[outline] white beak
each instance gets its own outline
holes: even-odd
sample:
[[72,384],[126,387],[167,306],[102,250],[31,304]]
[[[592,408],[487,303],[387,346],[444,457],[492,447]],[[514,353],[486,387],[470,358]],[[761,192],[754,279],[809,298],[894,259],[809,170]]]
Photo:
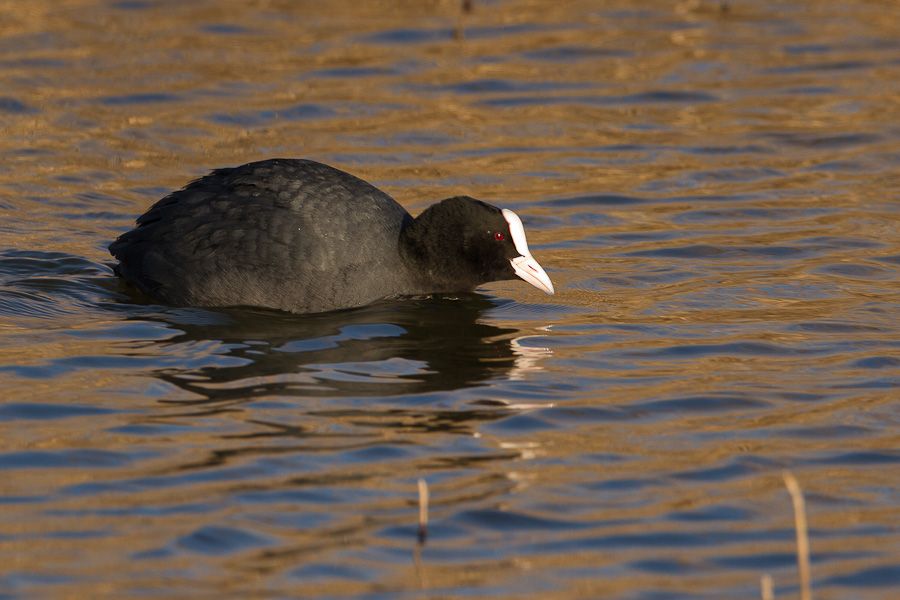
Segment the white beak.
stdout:
[[549,277],[536,260],[530,254],[526,256],[522,256],[509,260],[517,276],[539,289],[550,295],[554,295],[554,288]]
[[502,213],[508,224],[513,243],[521,256],[509,260],[517,276],[539,289],[550,295],[554,294],[554,288],[550,279],[544,270],[531,254],[528,248],[525,236],[524,227],[519,217],[512,210],[502,209]]

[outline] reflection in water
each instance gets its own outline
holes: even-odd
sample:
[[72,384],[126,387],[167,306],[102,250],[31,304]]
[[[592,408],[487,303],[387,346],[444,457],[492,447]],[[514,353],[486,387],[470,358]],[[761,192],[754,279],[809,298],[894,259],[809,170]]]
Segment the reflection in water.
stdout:
[[336,313],[302,316],[237,309],[219,311],[229,320],[224,324],[193,324],[181,319],[174,326],[185,333],[159,343],[167,345],[214,339],[224,344],[230,357],[241,359],[242,364],[225,368],[167,369],[157,376],[203,399],[197,402],[218,402],[235,399],[250,400],[267,396],[363,397],[453,390],[482,385],[494,377],[515,372],[519,361],[530,367],[535,359],[513,349],[517,330],[479,323],[479,316],[494,304],[484,296],[472,294],[448,298],[428,298],[392,302]]
[[[269,2],[36,1],[5,4],[0,31],[0,148],[0,530],[0,596],[20,598],[405,598],[409,597],[626,598],[754,598],[762,573],[772,573],[778,598],[790,596],[796,576],[793,519],[780,471],[790,467],[807,493],[816,597],[893,599],[900,584],[897,486],[898,294],[897,112],[900,24],[886,2],[733,2],[724,14],[715,2],[476,2],[456,40],[459,2]],[[308,157],[346,168],[383,188],[415,213],[438,198],[467,193],[518,211],[560,290],[552,301],[504,283],[485,288],[500,298],[419,299],[309,317],[236,310],[178,309],[137,302],[110,272],[106,247],[142,210],[193,175],[272,156]],[[416,479],[422,475],[432,491],[432,519],[416,572]]]

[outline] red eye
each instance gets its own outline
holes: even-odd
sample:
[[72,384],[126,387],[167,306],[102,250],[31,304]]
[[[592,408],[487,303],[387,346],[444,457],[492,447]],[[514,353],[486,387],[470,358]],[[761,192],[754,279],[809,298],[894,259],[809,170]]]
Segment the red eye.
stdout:
[[495,239],[498,241],[502,241],[504,239],[504,235],[502,232],[498,232],[494,234]]

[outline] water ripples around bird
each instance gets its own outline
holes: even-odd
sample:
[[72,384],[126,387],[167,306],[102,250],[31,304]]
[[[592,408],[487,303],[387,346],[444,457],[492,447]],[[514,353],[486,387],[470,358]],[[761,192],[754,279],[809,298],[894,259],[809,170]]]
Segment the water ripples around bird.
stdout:
[[[897,465],[900,461],[900,256],[898,194],[900,48],[897,9],[873,2],[487,3],[172,3],[75,1],[10,5],[0,29],[2,164],[0,168],[0,546],[0,598],[188,598],[757,598],[764,574],[774,577],[776,599],[797,596],[794,516],[782,472],[794,473],[806,496],[815,598],[893,599],[900,584]],[[521,282],[492,283],[473,294],[414,298],[347,311],[302,316],[244,308],[213,309],[161,306],[114,277],[106,246],[153,202],[209,170],[275,156],[312,158],[342,168],[385,190],[415,214],[438,199],[464,193],[516,211],[558,292],[551,298]],[[431,489],[427,538],[418,542],[418,479]]]

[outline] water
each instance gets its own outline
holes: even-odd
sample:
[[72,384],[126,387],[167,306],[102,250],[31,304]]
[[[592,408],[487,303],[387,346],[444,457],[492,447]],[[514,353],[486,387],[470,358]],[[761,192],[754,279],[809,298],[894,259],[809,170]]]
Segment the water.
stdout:
[[[807,495],[815,598],[895,599],[900,581],[900,327],[900,216],[896,167],[900,153],[900,13],[887,2],[478,2],[464,15],[457,2],[69,2],[9,3],[0,27],[0,470],[0,598],[760,598],[759,577],[772,574],[777,598],[797,597],[793,514],[781,472],[793,471]],[[156,199],[208,170],[274,156],[310,157],[350,171],[382,187],[415,213],[437,199],[464,192],[519,212],[533,250],[558,287],[553,298],[516,281],[485,286],[478,294],[380,304],[355,311],[303,317],[241,309],[215,311],[161,306],[137,297],[111,275],[106,245]],[[417,548],[417,481],[422,476],[431,488],[429,539]]]

